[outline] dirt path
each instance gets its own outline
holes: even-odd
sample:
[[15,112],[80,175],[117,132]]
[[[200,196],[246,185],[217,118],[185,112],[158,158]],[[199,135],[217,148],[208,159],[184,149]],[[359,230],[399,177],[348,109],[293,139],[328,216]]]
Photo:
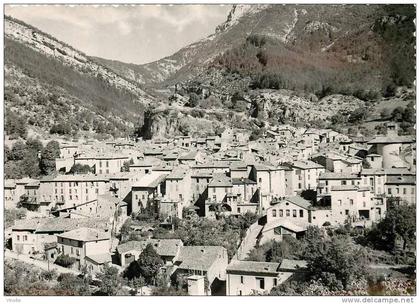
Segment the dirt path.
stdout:
[[55,270],[59,273],[71,273],[76,275],[80,274],[80,272],[57,265],[50,262],[48,266],[48,262],[32,259],[27,255],[22,254],[18,254],[9,250],[6,250],[4,255],[5,259],[12,259],[21,261],[38,267],[44,270],[48,271],[48,269],[51,270]]

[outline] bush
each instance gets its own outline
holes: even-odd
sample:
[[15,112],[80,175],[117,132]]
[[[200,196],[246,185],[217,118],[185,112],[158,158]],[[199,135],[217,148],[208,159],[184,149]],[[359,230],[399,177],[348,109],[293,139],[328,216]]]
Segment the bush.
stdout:
[[60,265],[60,266],[68,268],[72,266],[76,261],[76,259],[67,255],[62,254],[58,256],[55,262],[55,264]]

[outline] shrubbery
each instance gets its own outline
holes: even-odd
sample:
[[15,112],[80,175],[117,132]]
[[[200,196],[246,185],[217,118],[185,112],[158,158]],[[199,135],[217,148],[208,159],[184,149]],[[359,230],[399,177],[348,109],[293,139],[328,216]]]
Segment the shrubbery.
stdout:
[[60,254],[55,261],[55,264],[60,265],[60,266],[68,268],[72,266],[76,261],[76,259],[67,255],[63,254]]

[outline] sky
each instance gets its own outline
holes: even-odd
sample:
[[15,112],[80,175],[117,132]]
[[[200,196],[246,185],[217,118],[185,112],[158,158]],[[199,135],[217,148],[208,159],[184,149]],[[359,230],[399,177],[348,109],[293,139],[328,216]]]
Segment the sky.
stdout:
[[82,51],[88,55],[138,64],[151,62],[172,54],[184,46],[206,37],[214,32],[217,25],[225,21],[231,6],[227,5],[132,5],[119,6],[111,5],[104,6],[82,5],[26,5],[5,5],[5,14],[21,20],[33,26]]

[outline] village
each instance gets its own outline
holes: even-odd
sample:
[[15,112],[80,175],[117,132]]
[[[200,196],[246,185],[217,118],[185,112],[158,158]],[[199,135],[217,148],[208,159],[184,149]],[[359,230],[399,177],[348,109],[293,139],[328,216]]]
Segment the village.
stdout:
[[[345,226],[361,230],[368,228],[384,219],[387,213],[388,203],[414,205],[416,198],[416,180],[415,137],[398,135],[398,123],[389,122],[386,135],[367,138],[346,136],[330,129],[298,128],[288,125],[280,125],[267,130],[261,138],[250,142],[247,130],[226,128],[220,136],[200,138],[181,136],[138,141],[123,139],[110,142],[87,141],[83,142],[60,142],[60,157],[55,159],[55,174],[37,179],[25,178],[4,180],[4,201],[6,210],[25,209],[26,217],[15,221],[5,232],[5,259],[21,260],[45,269],[97,276],[113,266],[130,279],[139,278],[135,263],[144,260],[146,250],[161,261],[148,277],[142,272],[146,280],[134,294],[149,295],[154,287],[175,288],[173,279],[183,277],[183,287],[187,295],[241,295],[264,294],[292,279],[297,280],[307,271],[307,260],[283,258],[280,262],[251,261],[248,256],[253,250],[273,241],[282,242],[293,239],[299,242],[313,226],[325,231]],[[170,237],[176,234],[180,221],[217,220],[221,218],[248,220],[239,230],[239,237],[227,241],[225,246],[215,245],[210,234],[206,244],[201,240],[194,242]]]

